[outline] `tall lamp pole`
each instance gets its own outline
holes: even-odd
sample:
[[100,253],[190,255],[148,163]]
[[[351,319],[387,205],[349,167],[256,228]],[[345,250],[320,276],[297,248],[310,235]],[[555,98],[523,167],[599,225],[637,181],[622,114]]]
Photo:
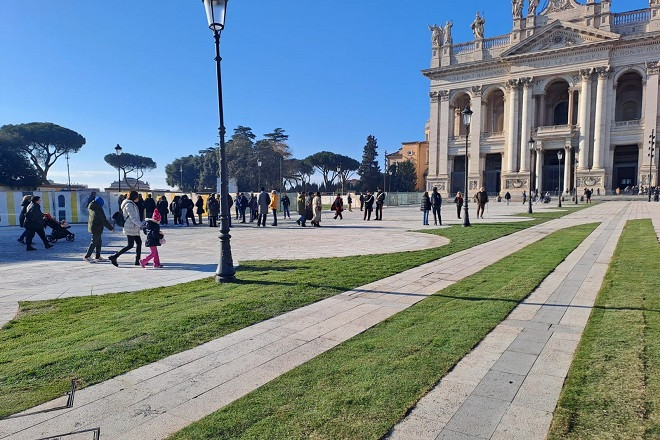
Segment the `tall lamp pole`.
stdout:
[[466,134],[465,157],[465,168],[464,166],[465,174],[464,201],[464,211],[463,226],[467,227],[471,226],[469,219],[468,202],[468,147],[469,149],[468,143],[470,131],[471,119],[473,113],[468,105],[462,112],[463,122],[466,127]]
[[559,186],[558,203],[558,207],[562,208],[562,164],[563,152],[564,151],[560,150],[557,152],[557,156],[559,161]]
[[69,153],[67,152],[65,157],[66,157],[67,166],[68,184],[68,190],[71,191],[71,181],[70,177],[69,158]]
[[215,43],[215,57],[217,77],[218,108],[219,116],[220,158],[221,198],[220,209],[221,228],[220,233],[221,248],[220,261],[217,268],[215,278],[217,282],[230,282],[235,280],[235,271],[231,251],[229,228],[229,217],[227,171],[225,145],[225,133],[221,75],[220,36],[222,30],[224,29],[228,0],[202,0],[205,8],[209,27],[213,32]]
[[117,166],[118,170],[118,191],[121,195],[121,158],[122,148],[118,143],[115,148],[115,150],[118,160]]
[[[653,161],[655,154],[654,155],[655,147],[655,141],[656,137],[654,133],[654,128],[651,134],[649,144],[650,144],[649,149],[649,169],[648,192],[648,200],[650,203],[652,199],[651,192],[652,170]],[[658,183],[656,180],[656,186]]]
[[257,191],[260,191],[260,186],[261,188],[260,181],[260,176],[262,163],[259,159],[257,162],[258,168],[258,186]]
[[387,160],[387,151],[385,151],[384,154],[384,176],[383,174],[384,180],[383,186],[383,190],[384,192],[387,186],[386,183],[387,175],[388,177]]
[[528,142],[528,148],[530,156],[530,165],[529,186],[528,209],[527,214],[533,214],[532,203],[532,197],[533,181],[532,183],[533,175],[533,170],[536,166],[536,160],[534,160],[533,156],[535,152],[535,147],[536,141],[531,137]]
[[338,164],[337,169],[338,176],[342,185],[342,196],[344,192],[343,183],[341,169],[341,165],[339,165]]
[[575,147],[574,152],[575,172],[575,203],[577,206],[578,202],[578,178],[577,173],[579,161],[578,160],[579,147]]

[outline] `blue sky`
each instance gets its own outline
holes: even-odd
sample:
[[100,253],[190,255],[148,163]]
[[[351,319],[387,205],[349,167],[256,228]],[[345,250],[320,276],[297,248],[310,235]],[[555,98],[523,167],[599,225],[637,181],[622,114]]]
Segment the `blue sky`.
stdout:
[[[73,182],[105,187],[117,176],[103,160],[104,155],[112,152],[118,142],[126,152],[151,156],[159,167],[144,177],[155,187],[165,187],[164,166],[177,157],[192,154],[217,142],[217,108],[213,41],[200,0],[167,0],[162,2],[65,0],[54,2],[27,2],[23,0],[1,0],[0,23],[0,124],[49,121],[78,131],[88,142],[70,161]],[[225,115],[228,137],[237,125],[250,126],[259,137],[277,127],[285,128],[295,157],[302,158],[324,148],[359,159],[368,134],[377,136],[380,153],[397,150],[403,141],[423,140],[423,127],[429,116],[428,82],[420,73],[430,62],[430,34],[426,25],[453,20],[454,43],[473,39],[469,26],[477,10],[485,12],[487,38],[506,33],[512,28],[510,0],[417,0],[406,2],[391,0],[357,0],[348,2],[247,0],[230,0],[222,45]],[[613,0],[613,9],[617,12],[647,7],[649,0]],[[66,162],[61,159],[49,176],[59,182],[66,182]]]

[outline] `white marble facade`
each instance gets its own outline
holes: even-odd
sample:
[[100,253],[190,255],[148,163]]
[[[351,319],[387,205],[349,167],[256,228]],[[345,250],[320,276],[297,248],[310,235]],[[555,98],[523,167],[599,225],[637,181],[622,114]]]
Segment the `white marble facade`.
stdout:
[[[519,194],[530,189],[530,167],[532,174],[532,187],[553,193],[575,188],[581,193],[585,187],[610,193],[617,187],[648,184],[650,160],[648,156],[650,135],[657,133],[660,56],[660,0],[649,0],[649,8],[616,14],[611,12],[611,0],[587,0],[585,5],[573,0],[550,0],[543,10],[537,12],[538,1],[531,0],[524,17],[514,3],[512,33],[488,39],[474,27],[475,41],[454,44],[451,37],[451,21],[443,27],[433,26],[431,67],[422,73],[431,80],[428,187],[437,186],[446,196],[464,188],[464,160],[467,140],[469,190],[484,186],[491,192]],[[468,104],[473,112],[468,139],[460,114]],[[651,170],[653,185],[657,180],[657,159]],[[533,155],[527,148],[530,137],[536,141]],[[558,152],[562,152],[563,160],[558,159]]]

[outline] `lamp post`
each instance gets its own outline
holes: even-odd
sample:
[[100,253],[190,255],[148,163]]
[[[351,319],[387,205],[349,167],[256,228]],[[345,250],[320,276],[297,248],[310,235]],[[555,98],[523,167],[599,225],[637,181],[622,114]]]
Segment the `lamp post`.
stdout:
[[578,180],[577,173],[579,161],[578,160],[579,147],[575,147],[574,150],[575,171],[575,203],[577,206],[578,202]]
[[118,143],[115,148],[115,150],[118,160],[117,164],[118,172],[118,191],[121,195],[121,158],[122,148]]
[[215,56],[217,79],[218,107],[219,115],[220,163],[221,197],[220,210],[221,228],[220,233],[221,249],[220,260],[216,272],[216,282],[230,282],[235,280],[235,271],[231,251],[229,228],[229,217],[227,171],[225,145],[225,133],[221,73],[220,40],[220,35],[224,27],[228,0],[202,0],[206,13],[209,27],[213,32],[215,43]]
[[563,152],[564,151],[560,150],[557,152],[557,156],[559,161],[559,184],[558,207],[562,208],[562,163],[561,163],[563,156]]
[[[656,137],[654,133],[654,128],[649,138],[650,138],[649,145],[650,143],[649,150],[649,169],[648,192],[648,202],[651,202],[652,198],[651,193],[652,167],[653,161],[655,154],[654,155],[655,147],[654,149]],[[656,186],[658,183],[656,180]]]
[[532,203],[532,188],[533,170],[536,166],[536,160],[533,160],[533,155],[535,152],[535,147],[536,141],[532,138],[530,138],[527,143],[530,156],[530,165],[529,186],[528,209],[527,214],[533,214]]
[[464,211],[463,226],[467,227],[471,226],[469,219],[468,202],[468,143],[470,131],[471,119],[473,113],[468,105],[462,112],[463,122],[466,127],[466,135],[465,158],[465,168],[464,166],[465,174],[464,201]]
[[258,186],[257,191],[260,191],[261,186],[260,183],[260,176],[262,163],[259,159],[257,162],[258,168]]
[[68,190],[71,191],[71,182],[70,177],[69,158],[69,153],[67,152],[65,157],[66,157],[67,166],[68,184]]
[[388,175],[387,162],[387,151],[385,151],[384,154],[384,176],[383,174],[384,180],[383,186],[383,190],[384,192],[387,185],[386,184],[386,180]]

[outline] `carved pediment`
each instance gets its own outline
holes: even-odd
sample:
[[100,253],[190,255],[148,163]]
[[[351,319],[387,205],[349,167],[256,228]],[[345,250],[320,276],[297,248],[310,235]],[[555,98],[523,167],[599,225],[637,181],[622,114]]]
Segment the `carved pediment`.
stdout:
[[561,12],[568,10],[575,9],[579,9],[582,5],[578,4],[575,0],[549,0],[545,9],[541,13],[541,15],[548,15],[552,13]]
[[568,49],[590,44],[612,42],[619,38],[618,34],[580,25],[573,23],[569,23],[556,20],[548,25],[542,30],[509,49],[502,54],[502,58],[531,55],[548,51]]

